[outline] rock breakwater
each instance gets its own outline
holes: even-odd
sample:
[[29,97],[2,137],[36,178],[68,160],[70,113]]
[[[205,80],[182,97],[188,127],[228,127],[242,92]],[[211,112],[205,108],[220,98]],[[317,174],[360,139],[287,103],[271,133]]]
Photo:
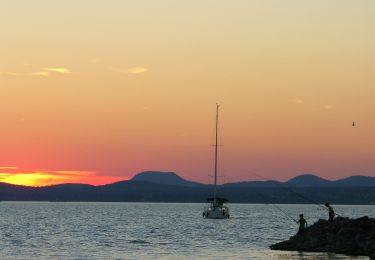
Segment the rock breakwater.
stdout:
[[306,228],[302,234],[293,236],[289,240],[277,243],[270,246],[271,249],[276,250],[306,251],[309,252],[331,252],[343,254],[363,256],[369,256],[371,260],[375,260],[375,220],[366,216],[357,219],[353,219],[340,217],[335,218],[333,222],[329,222],[326,220],[321,220]]

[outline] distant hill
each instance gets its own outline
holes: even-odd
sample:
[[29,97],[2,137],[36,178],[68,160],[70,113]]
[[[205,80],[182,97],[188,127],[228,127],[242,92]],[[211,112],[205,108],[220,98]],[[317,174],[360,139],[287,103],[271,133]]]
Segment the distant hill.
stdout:
[[346,178],[335,181],[334,182],[335,186],[339,186],[343,187],[348,186],[355,186],[370,187],[375,186],[375,177],[361,176],[352,176],[347,178]]
[[[31,187],[0,183],[0,200],[19,201],[87,201],[140,202],[193,202],[204,203],[207,197],[212,196],[212,185],[202,184],[185,180],[172,172],[154,172],[150,171],[138,174],[130,180],[122,181],[106,185],[96,186],[81,184],[65,184],[42,187]],[[302,175],[285,182],[271,181],[262,181],[244,182],[223,184],[218,187],[218,194],[234,203],[296,203],[307,204],[313,201],[320,203],[329,201],[333,204],[375,204],[375,177],[354,176],[332,182],[313,175]]]
[[375,177],[361,176],[353,176],[342,179],[332,181],[324,179],[320,177],[314,175],[308,174],[297,176],[288,181],[284,183],[285,186],[300,187],[375,187]]
[[285,182],[275,181],[254,181],[231,183],[223,184],[223,186],[228,187],[276,187],[280,186],[285,187],[375,187],[375,177],[361,176],[353,176],[346,178],[332,181],[310,174],[303,174],[295,177]]
[[284,183],[284,185],[294,187],[324,187],[331,186],[334,182],[335,181],[330,181],[314,175],[310,174],[303,174],[305,175],[300,175],[293,178]]
[[134,181],[140,181],[156,183],[163,184],[180,186],[184,186],[193,187],[202,186],[202,184],[196,182],[188,181],[182,178],[175,173],[173,172],[148,171],[146,171],[138,174],[134,176],[131,180]]

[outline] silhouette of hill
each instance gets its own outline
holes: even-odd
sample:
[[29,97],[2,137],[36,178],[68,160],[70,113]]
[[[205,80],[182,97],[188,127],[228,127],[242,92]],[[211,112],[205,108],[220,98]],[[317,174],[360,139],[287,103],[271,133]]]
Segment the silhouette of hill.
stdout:
[[375,177],[361,176],[352,176],[350,177],[338,180],[334,182],[336,186],[359,186],[368,187],[375,186]]
[[[41,187],[31,187],[0,183],[0,200],[21,201],[82,201],[147,202],[193,202],[204,203],[207,197],[212,196],[213,189],[212,185],[201,184],[184,180],[174,173],[150,172],[145,172],[135,176],[133,179],[100,186],[95,186],[83,184],[64,184]],[[237,203],[299,203],[307,204],[313,201],[320,203],[329,201],[333,204],[375,204],[375,177],[354,176],[340,180],[330,181],[311,175],[301,175],[286,182],[268,181],[243,182],[220,185],[218,189],[219,196],[227,198],[230,202]],[[303,196],[296,196],[297,192]],[[307,202],[305,198],[310,198]]]
[[290,187],[375,187],[375,177],[363,176],[353,176],[342,179],[332,181],[310,174],[303,174],[295,177],[285,182],[275,181],[271,180],[267,181],[252,181],[232,183],[223,184],[222,187],[260,187],[264,188],[269,187],[275,187],[279,186]]
[[169,185],[186,186],[192,187],[201,186],[202,184],[186,180],[177,175],[176,173],[172,172],[149,171],[148,171],[145,171],[134,176],[131,180],[134,181],[142,181]]
[[284,185],[288,186],[299,187],[326,187],[332,185],[332,181],[327,180],[311,174],[303,174],[305,175],[300,175],[295,177],[284,183]]

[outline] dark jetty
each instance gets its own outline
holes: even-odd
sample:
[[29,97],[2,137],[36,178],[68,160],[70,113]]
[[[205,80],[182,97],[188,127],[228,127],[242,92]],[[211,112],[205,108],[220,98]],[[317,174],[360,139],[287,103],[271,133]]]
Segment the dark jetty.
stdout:
[[296,235],[287,240],[270,246],[271,249],[276,250],[301,251],[312,252],[329,252],[352,255],[363,256],[369,256],[371,260],[375,260],[375,220],[366,216],[356,219],[352,219],[340,217],[335,218],[333,222],[329,222],[326,220],[320,220],[309,227],[300,235]]

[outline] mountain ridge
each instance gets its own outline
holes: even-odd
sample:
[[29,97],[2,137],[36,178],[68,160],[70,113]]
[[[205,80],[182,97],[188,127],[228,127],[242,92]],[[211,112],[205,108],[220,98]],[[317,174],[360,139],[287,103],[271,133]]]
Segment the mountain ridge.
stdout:
[[[370,176],[356,175],[350,176],[335,180],[328,180],[313,174],[300,174],[286,181],[269,180],[259,181],[260,180],[252,181],[245,181],[224,183],[217,186],[260,187],[270,187],[278,185],[281,185],[289,187],[337,187],[344,186],[342,187],[351,186],[370,187],[375,186],[375,177]],[[63,183],[54,185],[42,186],[30,186],[6,183],[4,182],[0,182],[0,189],[6,187],[6,188],[15,187],[35,188],[54,187],[80,187],[78,186],[87,187],[102,187],[114,185],[115,186],[122,183],[129,182],[148,182],[168,185],[196,187],[201,186],[209,186],[213,184],[206,184],[187,180],[181,177],[174,172],[150,171],[144,171],[135,175],[130,179],[102,185],[94,185],[79,183]]]
[[231,186],[237,186],[266,187],[270,187],[280,185],[287,187],[349,187],[375,187],[375,177],[358,175],[351,176],[340,179],[334,180],[328,180],[318,176],[311,174],[303,174],[294,177],[288,180],[283,182],[274,180],[256,181],[251,181],[228,183],[222,185]]
[[[188,181],[171,172],[149,172],[138,174],[131,179],[104,185],[96,186],[85,184],[63,184],[40,187],[33,187],[0,183],[0,200],[17,201],[76,201],[131,202],[184,202],[203,203],[207,197],[212,196],[213,189],[212,184],[202,184]],[[304,197],[322,204],[328,200],[333,204],[360,204],[375,205],[375,177],[363,176],[353,176],[334,181],[330,181],[316,176],[308,175],[301,175],[284,182],[274,181],[260,181],[229,183],[218,185],[218,194],[232,202],[237,203],[287,203],[310,204],[310,202],[303,199]],[[303,196],[296,196],[296,192]],[[308,184],[313,179],[313,183]]]

